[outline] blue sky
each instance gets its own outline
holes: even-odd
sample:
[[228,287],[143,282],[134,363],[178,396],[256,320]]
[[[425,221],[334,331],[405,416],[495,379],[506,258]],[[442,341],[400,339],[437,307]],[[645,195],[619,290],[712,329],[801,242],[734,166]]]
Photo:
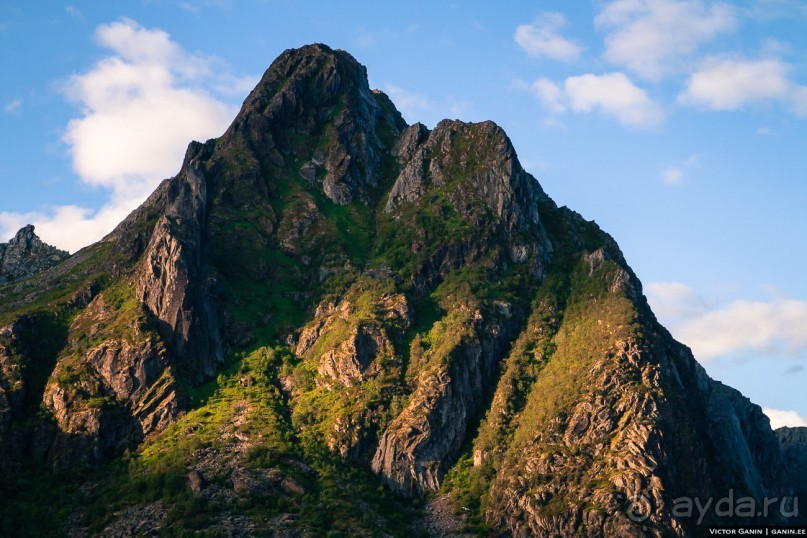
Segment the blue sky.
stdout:
[[524,166],[537,177],[550,196],[596,222],[615,237],[641,280],[657,315],[678,339],[691,346],[708,371],[764,407],[775,424],[807,425],[807,283],[803,277],[807,252],[807,3],[789,0],[749,0],[727,3],[698,0],[654,0],[403,3],[206,0],[202,2],[150,0],[139,2],[0,2],[0,242],[31,221],[45,240],[73,251],[102,237],[164,178],[177,173],[187,142],[221,135],[258,77],[284,49],[318,41],[347,50],[368,68],[370,84],[387,92],[409,122],[421,121],[431,127],[445,117],[469,121],[494,120],[508,131]]

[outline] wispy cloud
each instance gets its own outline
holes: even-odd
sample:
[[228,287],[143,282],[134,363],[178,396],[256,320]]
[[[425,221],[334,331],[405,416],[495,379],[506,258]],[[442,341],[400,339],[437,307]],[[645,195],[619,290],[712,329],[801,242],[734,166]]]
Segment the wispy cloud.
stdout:
[[791,69],[788,64],[778,59],[751,60],[740,58],[711,57],[705,60],[699,68],[690,76],[685,88],[678,98],[679,103],[719,111],[735,110],[754,104],[775,101],[782,102],[799,115],[807,115],[807,87],[800,86],[791,80],[789,73]]
[[796,411],[786,410],[782,410],[767,408],[763,408],[763,412],[767,415],[770,420],[771,426],[774,430],[783,427],[807,427],[807,419],[800,415]]
[[622,73],[615,72],[602,75],[587,74],[567,78],[561,86],[547,79],[540,79],[534,82],[532,87],[536,95],[550,111],[557,113],[569,110],[579,113],[599,112],[612,117],[627,126],[637,128],[648,128],[656,125],[664,119],[663,109],[649,97],[644,90],[636,86]]
[[718,3],[708,6],[700,0],[615,0],[606,4],[595,19],[595,25],[605,31],[605,59],[613,64],[621,66],[647,79],[657,80],[668,74],[678,72],[685,68],[691,60],[693,55],[702,45],[735,28],[737,16],[733,7],[724,3]]
[[663,169],[661,174],[663,182],[668,185],[677,185],[681,183],[683,179],[684,175],[683,171],[680,167],[676,166],[668,166]]
[[568,99],[564,88],[549,79],[544,78],[535,81],[531,86],[536,95],[545,107],[552,112],[557,113],[561,113],[565,111],[567,107],[567,103]]
[[231,0],[194,0],[193,2],[189,1],[180,1],[176,3],[177,6],[186,11],[195,15],[199,14],[203,8],[210,8],[210,7],[228,11],[232,9],[232,4]]
[[566,20],[560,13],[548,12],[539,15],[532,24],[521,25],[517,27],[514,38],[520,47],[529,55],[535,57],[544,57],[559,61],[573,61],[577,59],[583,48],[575,42],[560,36],[559,31],[565,26]]
[[693,154],[686,159],[671,165],[664,166],[661,171],[661,178],[664,183],[671,186],[679,185],[683,183],[688,171],[698,165],[700,161],[699,155]]
[[94,33],[98,44],[112,53],[87,71],[73,76],[62,85],[63,93],[81,109],[81,115],[68,123],[63,138],[69,149],[74,169],[82,182],[107,190],[107,203],[98,211],[74,206],[53,207],[50,211],[30,214],[6,213],[0,215],[0,229],[7,235],[22,223],[33,222],[43,239],[63,248],[73,251],[98,239],[107,233],[148,195],[162,179],[177,172],[187,145],[191,140],[203,140],[222,134],[237,109],[212,93],[217,86],[227,86],[228,80],[219,75],[213,59],[185,51],[162,30],[145,28],[128,18],[99,26]]
[[407,121],[419,121],[419,114],[430,109],[431,107],[429,100],[423,95],[406,89],[394,84],[386,84],[383,89],[389,94],[390,98],[395,104]]
[[447,96],[448,110],[452,118],[466,118],[474,113],[475,109],[474,103],[468,100],[457,100],[452,96]]
[[71,5],[67,5],[65,8],[66,13],[76,22],[85,22],[85,17],[83,13],[77,8]]
[[807,352],[807,332],[803,331],[807,323],[807,301],[779,298],[767,302],[738,300],[723,304],[717,304],[697,295],[686,285],[679,283],[650,283],[645,288],[652,308],[664,325],[668,326],[675,337],[692,348],[696,358],[706,361],[736,353],[759,352],[774,355],[794,355]]
[[4,109],[7,113],[12,114],[18,112],[23,102],[19,99],[14,99],[7,103],[4,107]]

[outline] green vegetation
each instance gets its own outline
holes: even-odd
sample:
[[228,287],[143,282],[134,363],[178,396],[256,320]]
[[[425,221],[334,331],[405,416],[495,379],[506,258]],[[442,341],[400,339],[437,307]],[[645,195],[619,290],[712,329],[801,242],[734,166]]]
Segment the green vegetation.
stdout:
[[41,462],[27,459],[21,462],[25,471],[16,476],[6,477],[0,485],[0,493],[4,501],[0,505],[0,535],[9,537],[32,538],[58,535],[58,531],[77,506],[78,484],[55,474]]
[[[563,215],[563,210],[552,211],[546,206],[542,215],[545,225],[557,240],[555,254],[548,273],[532,297],[531,314],[522,333],[516,340],[504,365],[493,402],[479,428],[476,437],[446,478],[443,489],[450,493],[458,510],[462,507],[468,509],[468,530],[482,534],[486,532],[484,515],[491,500],[489,496],[494,481],[500,480],[503,467],[517,467],[523,448],[532,445],[536,432],[549,432],[565,423],[566,413],[590,389],[586,382],[588,373],[596,361],[609,357],[613,350],[613,341],[642,334],[633,302],[612,287],[622,269],[605,256],[585,255],[571,246],[580,241],[593,251],[602,247],[603,234],[592,224]],[[569,507],[562,495],[557,495],[544,507],[546,515],[563,512]],[[592,465],[585,454],[569,455],[582,481],[582,471]],[[530,477],[534,484],[552,481],[553,477],[534,474]],[[596,489],[613,488],[612,484],[606,480],[589,486]],[[480,465],[474,466],[473,453],[481,457]],[[571,471],[563,479],[574,482],[575,474]],[[549,451],[559,449],[546,446]]]
[[486,524],[484,514],[488,503],[490,486],[495,474],[490,466],[480,469],[473,466],[473,458],[466,452],[456,463],[445,477],[442,490],[450,493],[452,502],[457,513],[468,515],[464,531],[481,536],[489,536],[490,530]]
[[[277,386],[279,373],[293,357],[285,347],[260,347],[239,357],[238,366],[219,374],[218,386],[204,406],[190,412],[159,435],[145,444],[140,451],[108,464],[88,477],[54,476],[50,470],[35,462],[26,463],[27,471],[6,487],[17,492],[0,512],[0,533],[9,536],[44,536],[61,527],[72,513],[82,514],[78,522],[93,534],[101,531],[111,522],[113,513],[158,502],[169,508],[160,536],[178,536],[207,527],[216,521],[217,515],[233,512],[244,513],[260,525],[281,514],[292,514],[295,528],[317,535],[331,533],[335,536],[374,535],[383,529],[396,535],[407,535],[409,508],[392,498],[367,471],[345,464],[314,438],[302,443],[292,428],[288,402]],[[194,495],[187,484],[186,474],[204,459],[211,465],[202,468],[205,482],[225,488],[232,488],[234,474],[267,471],[299,485],[292,489],[271,482],[264,493],[242,493],[233,498],[226,495],[210,499]],[[88,489],[78,489],[87,480],[95,486]]]
[[0,343],[10,351],[9,364],[6,368],[6,377],[2,380],[11,392],[21,390],[24,394],[22,413],[23,417],[27,418],[35,414],[39,407],[46,382],[55,364],[57,355],[66,342],[69,322],[69,316],[63,313],[56,315],[36,311],[17,323],[17,340]]
[[[320,335],[290,374],[295,384],[292,419],[296,430],[303,432],[304,438],[311,437],[344,455],[361,449],[367,439],[376,435],[399,409],[402,386],[402,362],[399,354],[395,352],[394,341],[400,341],[401,328],[397,319],[384,309],[383,303],[395,293],[395,283],[390,279],[365,276],[356,280],[340,299],[347,308],[347,316],[335,316],[327,319]],[[340,373],[347,379],[336,379],[318,374],[320,362],[326,354],[346,371]],[[351,363],[361,354],[372,354],[369,366]]]
[[384,264],[393,268],[406,278],[411,277],[421,267],[430,260],[437,250],[450,244],[469,240],[474,231],[468,223],[462,219],[446,197],[452,186],[435,189],[428,199],[405,205],[394,214],[378,213],[376,224],[376,240],[373,247],[372,258],[374,264]]
[[581,392],[588,389],[584,382],[585,376],[597,360],[609,357],[613,350],[613,341],[636,334],[636,312],[631,302],[626,298],[608,292],[608,283],[613,281],[614,272],[620,269],[606,260],[589,278],[587,262],[580,263],[573,273],[571,291],[566,308],[563,321],[554,340],[556,348],[532,386],[524,411],[519,420],[519,428],[515,435],[511,451],[517,451],[535,432],[547,428],[548,422],[580,400]]
[[68,303],[71,297],[82,287],[103,285],[107,280],[104,264],[108,261],[113,249],[110,243],[98,243],[85,249],[60,265],[58,269],[18,282],[11,283],[0,286],[0,326],[4,326],[21,315],[41,312],[46,314],[59,316],[64,314],[69,310]]

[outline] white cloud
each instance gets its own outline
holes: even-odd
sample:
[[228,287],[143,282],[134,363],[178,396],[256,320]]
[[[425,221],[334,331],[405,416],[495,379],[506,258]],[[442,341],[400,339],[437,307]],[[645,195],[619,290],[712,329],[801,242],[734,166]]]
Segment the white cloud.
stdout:
[[179,7],[195,15],[197,15],[200,11],[199,7],[190,2],[179,2]]
[[662,171],[662,178],[663,182],[669,185],[676,185],[681,183],[683,179],[684,173],[680,167],[674,166],[665,167]]
[[17,112],[20,108],[23,102],[19,99],[14,99],[5,105],[4,108],[5,111],[10,114]]
[[536,95],[546,108],[553,112],[559,113],[566,110],[566,96],[564,90],[555,83],[548,79],[538,79],[533,83],[532,88]]
[[216,8],[225,11],[230,11],[232,8],[232,0],[194,0],[193,2],[187,1],[179,2],[177,5],[182,9],[194,14],[200,13],[202,9],[211,8]]
[[650,282],[643,287],[654,312],[663,324],[677,325],[684,319],[696,316],[706,308],[704,301],[694,293],[691,288],[682,283],[672,282]]
[[419,121],[418,115],[422,112],[429,110],[431,106],[427,98],[420,94],[405,89],[399,86],[392,84],[385,84],[385,90],[407,121]]
[[686,159],[676,164],[663,167],[661,171],[661,178],[664,183],[668,185],[673,186],[683,183],[689,169],[698,166],[701,157],[697,154],[693,154]]
[[777,59],[750,60],[727,58],[709,58],[690,77],[685,89],[678,97],[679,102],[686,105],[697,106],[713,110],[735,110],[756,103],[771,101],[780,101],[790,105],[797,114],[807,114],[807,88],[795,84],[789,77],[789,65]]
[[767,415],[770,420],[771,426],[774,430],[783,427],[807,427],[807,419],[801,416],[795,411],[790,411],[767,408],[763,408],[763,412]]
[[681,337],[699,351],[699,356],[708,359],[734,352],[749,350],[763,351],[776,349],[791,353],[799,349],[807,349],[807,332],[803,331],[807,323],[807,302],[792,300],[778,300],[768,303],[737,300],[715,311],[704,313],[700,316],[685,323],[681,328]]
[[663,112],[659,106],[651,100],[643,90],[633,85],[623,73],[611,73],[599,76],[590,74],[568,78],[565,83],[566,94],[569,98],[571,109],[580,112],[589,112],[596,109],[613,116],[626,125],[637,127],[650,127],[660,122],[664,116]]
[[651,283],[646,288],[648,300],[662,323],[668,327],[677,339],[691,347],[696,358],[705,361],[735,353],[760,352],[773,355],[793,355],[807,350],[807,301],[779,298],[766,302],[737,300],[721,305],[715,305],[698,296],[683,283]]
[[533,23],[518,26],[515,33],[514,38],[520,47],[528,54],[535,57],[545,57],[559,61],[573,61],[578,58],[582,49],[579,45],[572,41],[564,38],[557,33],[565,26],[565,18],[559,13],[550,12],[541,14]]
[[568,109],[580,113],[586,113],[597,111],[613,117],[626,126],[638,128],[648,128],[657,124],[664,119],[664,111],[644,91],[636,86],[622,73],[610,73],[602,75],[588,74],[567,78],[561,86],[547,79],[541,79],[533,83],[532,89],[547,108],[554,112],[562,112]]
[[109,194],[106,204],[99,210],[71,206],[55,207],[48,211],[24,214],[6,213],[0,216],[0,229],[8,234],[11,227],[33,222],[43,240],[72,251],[101,238],[142,201],[162,180],[178,172],[187,144],[192,140],[204,140],[221,134],[235,115],[236,109],[210,93],[208,87],[224,96],[246,93],[245,80],[212,68],[216,60],[186,52],[161,29],[146,29],[128,18],[99,26],[95,34],[97,43],[113,52],[86,72],[72,76],[63,86],[64,94],[81,108],[81,116],[68,122],[63,141],[68,145],[74,169],[83,183],[106,189]]
[[216,80],[210,86],[213,91],[217,94],[224,97],[230,97],[243,99],[256,87],[260,80],[261,76],[237,76],[224,72],[222,73],[217,73]]
[[606,31],[605,40],[605,59],[614,64],[622,66],[648,79],[657,80],[663,76],[683,69],[696,51],[704,44],[733,29],[736,23],[735,9],[727,4],[717,3],[708,6],[701,0],[615,0],[606,4],[595,19],[596,26]]

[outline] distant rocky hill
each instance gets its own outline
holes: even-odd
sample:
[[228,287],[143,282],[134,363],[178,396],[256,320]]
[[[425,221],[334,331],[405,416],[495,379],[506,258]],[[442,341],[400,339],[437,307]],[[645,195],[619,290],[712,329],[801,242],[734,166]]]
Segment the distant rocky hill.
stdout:
[[68,253],[46,244],[41,241],[34,232],[34,226],[28,225],[18,231],[14,238],[7,243],[0,243],[0,284],[29,277],[55,265],[69,257]]
[[[0,469],[8,479],[1,485],[0,534],[135,535],[313,536],[442,535],[447,532],[513,536],[698,536],[710,525],[805,522],[793,509],[793,496],[803,491],[805,437],[800,430],[773,432],[761,409],[735,390],[711,379],[688,350],[659,325],[616,242],[592,222],[554,202],[522,167],[507,134],[493,122],[442,121],[433,128],[406,124],[387,96],[368,87],[366,69],[346,52],[312,45],[286,51],[270,66],[223,137],[189,145],[182,167],[106,238],[37,275],[31,269],[0,288]],[[787,499],[763,516],[751,511],[685,513],[681,500],[715,501],[728,497],[762,503],[767,498]],[[0,252],[20,252],[21,237]]]

